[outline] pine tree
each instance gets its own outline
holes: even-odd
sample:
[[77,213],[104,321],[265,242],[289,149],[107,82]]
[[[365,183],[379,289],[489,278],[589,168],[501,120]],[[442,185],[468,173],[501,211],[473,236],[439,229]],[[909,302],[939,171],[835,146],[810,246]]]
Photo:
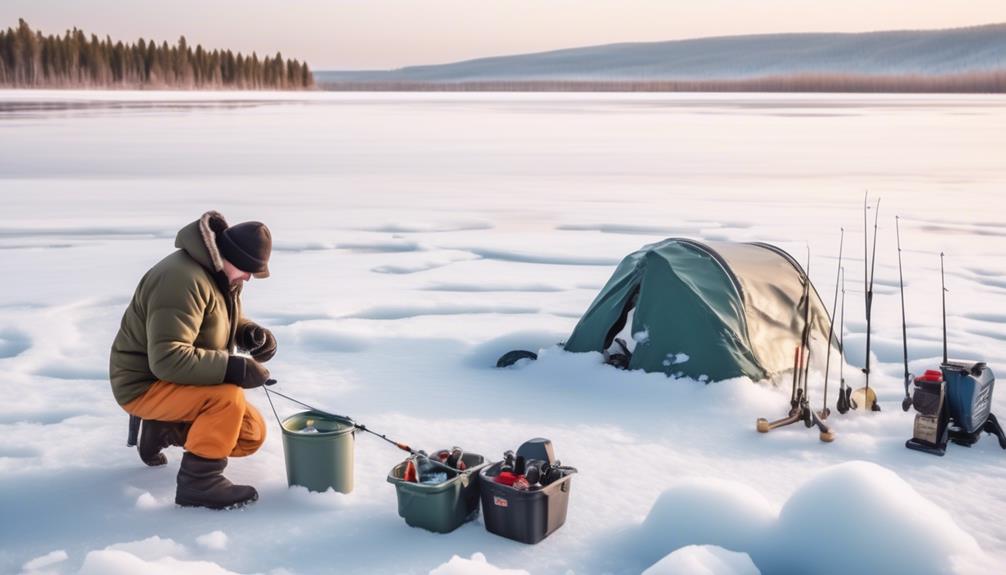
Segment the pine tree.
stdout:
[[129,88],[162,87],[168,88],[291,89],[307,88],[313,86],[313,78],[306,64],[301,65],[297,60],[284,61],[280,53],[260,61],[254,52],[250,57],[227,50],[210,52],[198,44],[194,51],[182,35],[174,46],[163,41],[159,47],[156,42],[142,38],[131,44],[115,41],[109,36],[102,39],[93,34],[89,37],[81,30],[74,28],[61,35],[43,35],[41,31],[33,32],[24,19],[19,19],[17,27],[0,30],[0,87],[116,87]]

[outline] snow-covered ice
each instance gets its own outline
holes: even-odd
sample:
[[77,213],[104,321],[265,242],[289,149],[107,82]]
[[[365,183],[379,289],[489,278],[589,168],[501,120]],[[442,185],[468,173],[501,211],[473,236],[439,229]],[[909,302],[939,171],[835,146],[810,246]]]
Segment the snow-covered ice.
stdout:
[[[950,355],[1006,369],[1006,171],[1006,100],[998,96],[395,94],[108,93],[0,91],[0,269],[4,275],[0,299],[0,573],[530,573],[751,572],[847,572],[986,573],[1006,570],[1006,453],[989,437],[938,458],[904,449],[914,414],[901,412],[901,339],[894,215],[902,219],[910,368],[917,373],[937,365],[942,352],[938,253],[946,251]],[[480,519],[444,536],[408,527],[398,515],[394,488],[384,479],[403,454],[371,437],[356,437],[355,490],[349,495],[287,487],[279,430],[261,390],[247,395],[270,419],[269,438],[258,455],[230,461],[228,477],[257,486],[262,498],[245,510],[222,514],[172,504],[180,450],[170,449],[166,468],[146,468],[125,442],[127,416],[114,403],[107,382],[108,349],[138,279],[171,249],[175,231],[210,208],[234,222],[255,219],[269,223],[276,241],[271,278],[247,285],[244,311],[274,331],[280,350],[269,366],[282,391],[421,448],[456,444],[494,459],[533,436],[550,437],[562,462],[576,467],[566,525],[537,546],[526,546],[488,534]],[[554,345],[565,338],[623,255],[668,236],[777,243],[803,261],[809,244],[812,276],[824,302],[832,302],[840,226],[846,227],[846,380],[861,387],[866,330],[863,318],[862,193],[882,197],[871,359],[882,412],[831,415],[836,441],[825,445],[801,425],[759,436],[754,420],[785,415],[789,390],[739,379],[707,383],[602,366],[600,354],[567,354]],[[539,360],[494,370],[496,357],[515,347],[539,351]],[[820,406],[822,375],[813,373],[811,400]],[[1006,392],[999,390],[992,411],[1006,415]],[[829,384],[833,407],[838,366]],[[282,416],[297,406],[277,403]]]

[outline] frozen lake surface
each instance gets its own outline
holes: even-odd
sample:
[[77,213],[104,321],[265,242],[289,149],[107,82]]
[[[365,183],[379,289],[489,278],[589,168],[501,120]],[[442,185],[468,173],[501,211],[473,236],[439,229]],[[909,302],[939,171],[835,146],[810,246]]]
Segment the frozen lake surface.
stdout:
[[[740,573],[753,564],[764,573],[991,572],[1006,571],[1006,453],[988,436],[970,449],[952,445],[943,459],[905,450],[914,414],[901,412],[901,334],[894,214],[901,215],[911,369],[936,368],[942,352],[938,253],[946,252],[950,356],[982,360],[1006,374],[1006,98],[985,96],[486,94],[304,94],[0,91],[0,368],[4,375],[0,420],[0,572],[183,573],[465,572],[604,573],[683,572],[700,564]],[[148,469],[124,443],[127,417],[113,401],[107,380],[108,349],[136,283],[148,268],[172,250],[175,231],[214,208],[232,223],[261,219],[274,231],[272,278],[245,287],[245,313],[276,332],[280,352],[269,365],[283,392],[342,413],[422,449],[460,446],[495,459],[532,436],[550,437],[562,462],[578,467],[566,526],[535,547],[489,535],[479,520],[445,536],[410,528],[397,516],[394,490],[384,479],[401,454],[368,436],[356,438],[356,489],[349,495],[287,489],[278,425],[258,455],[231,462],[227,476],[259,487],[261,501],[240,512],[218,513],[173,507],[179,449],[170,450],[168,468]],[[605,367],[597,354],[570,355],[550,346],[566,337],[623,255],[667,236],[776,243],[803,261],[810,248],[812,279],[829,308],[833,297],[840,226],[846,230],[848,384],[860,388],[864,360],[862,198],[881,197],[873,334],[874,378],[883,412],[831,416],[836,442],[824,445],[802,425],[759,436],[754,419],[782,417],[790,390],[738,379],[707,385]],[[544,350],[541,360],[504,371],[491,368],[500,352],[519,347]],[[999,390],[992,409],[1006,418],[1006,391]],[[822,375],[812,377],[812,402],[819,407]],[[264,393],[252,389],[249,399],[267,413]]]

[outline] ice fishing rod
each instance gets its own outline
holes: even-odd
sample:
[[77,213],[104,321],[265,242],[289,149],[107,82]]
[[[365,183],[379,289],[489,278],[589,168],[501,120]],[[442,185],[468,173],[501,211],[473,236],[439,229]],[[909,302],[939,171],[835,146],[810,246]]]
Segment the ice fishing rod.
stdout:
[[806,286],[804,304],[804,331],[801,336],[800,354],[801,380],[800,384],[802,392],[803,400],[800,404],[809,403],[809,392],[808,381],[810,361],[810,349],[811,327],[812,319],[810,313],[810,280],[809,275],[811,268],[811,256],[809,244],[806,247],[807,255],[806,276],[805,274]]
[[941,251],[940,255],[941,261],[941,281],[942,303],[942,321],[943,351],[943,363],[944,365],[948,363],[947,331],[946,312],[946,295],[944,268],[944,252]]
[[812,330],[811,326],[813,319],[810,314],[811,300],[811,290],[812,288],[809,276],[811,269],[811,256],[809,244],[807,246],[807,266],[805,279],[807,283],[807,292],[805,304],[805,324],[806,334],[802,344],[804,356],[803,383],[804,396],[809,403],[809,376]]
[[872,306],[874,293],[873,288],[875,276],[876,251],[880,198],[878,198],[875,209],[874,232],[872,251],[872,257],[867,258],[866,248],[868,235],[868,226],[866,228],[868,203],[868,191],[864,201],[864,286],[866,286],[865,303],[867,329],[865,363],[863,370],[865,377],[865,387],[855,391],[860,400],[851,402],[854,409],[858,404],[862,404],[864,408],[868,407],[872,411],[880,411],[875,392],[870,389],[869,385],[870,373],[870,355],[872,324]]
[[845,286],[845,276],[844,267],[841,268],[842,298],[842,307],[840,323],[839,336],[840,358],[839,357],[840,373],[840,388],[837,406],[838,411],[843,414],[847,413],[850,408],[850,399],[851,389],[847,387],[844,377],[844,320],[845,314],[844,310],[845,296],[846,291]]
[[[806,335],[807,324],[805,314],[804,321],[804,327],[801,333],[800,344],[795,350],[794,365],[791,389],[791,409],[788,415],[792,416],[796,413],[805,393],[800,380],[803,369],[804,343]],[[798,312],[803,303],[807,294],[806,288],[801,294],[801,298],[797,308]],[[808,254],[807,263],[808,275],[810,264],[810,253],[808,244],[807,249]],[[759,426],[761,426],[761,422],[763,418],[759,418]]]
[[914,376],[909,372],[908,360],[907,337],[906,309],[905,304],[903,275],[902,264],[902,250],[900,240],[900,216],[896,216],[896,226],[900,292],[902,319],[904,380],[905,397],[902,401],[902,409],[907,412],[913,404],[909,389]]
[[265,392],[271,408],[281,428],[283,428],[282,422],[279,417],[271,397],[272,393],[319,414],[336,419],[343,420],[362,432],[369,433],[402,450],[408,452],[411,456],[423,457],[437,466],[458,473],[464,472],[425,454],[413,449],[407,444],[390,439],[384,434],[380,434],[357,422],[350,417],[336,414],[317,408],[275,390],[270,390],[269,386],[274,385],[277,381],[270,378],[262,388]]
[[827,341],[827,347],[822,410],[818,413],[821,419],[826,419],[830,414],[830,410],[827,405],[828,391],[828,386],[830,371],[830,358],[834,333],[834,320],[836,315],[838,298],[839,282],[842,269],[842,259],[844,243],[844,226],[840,234],[840,247],[838,261],[838,269],[836,273],[836,280],[832,311],[829,323],[829,331]]

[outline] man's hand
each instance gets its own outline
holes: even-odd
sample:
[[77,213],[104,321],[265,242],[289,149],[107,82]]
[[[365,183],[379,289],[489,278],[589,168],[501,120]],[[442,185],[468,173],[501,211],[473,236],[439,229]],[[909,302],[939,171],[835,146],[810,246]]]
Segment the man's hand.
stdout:
[[242,332],[238,336],[238,345],[249,353],[257,362],[266,362],[274,356],[277,350],[277,342],[271,331],[252,322],[248,322]]
[[233,383],[245,389],[251,389],[259,387],[270,381],[270,371],[260,363],[252,359],[233,355],[229,358],[226,376],[226,383]]

